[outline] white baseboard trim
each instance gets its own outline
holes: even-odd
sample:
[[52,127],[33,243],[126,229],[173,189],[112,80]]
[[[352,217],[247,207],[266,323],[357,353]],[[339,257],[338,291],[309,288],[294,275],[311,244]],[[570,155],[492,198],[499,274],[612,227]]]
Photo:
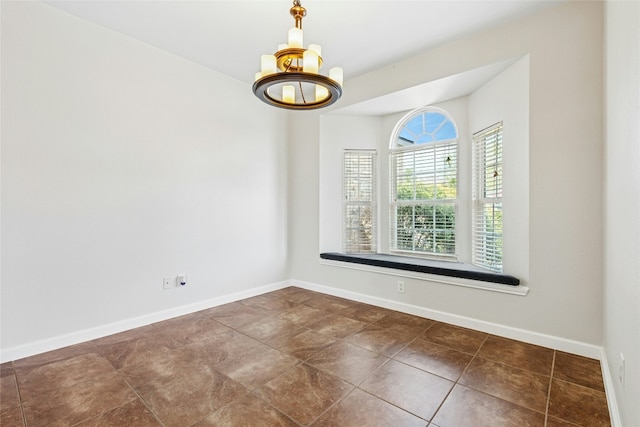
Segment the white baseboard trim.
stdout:
[[221,296],[169,309],[115,322],[54,337],[0,350],[0,363],[11,361],[62,348],[71,345],[77,344],[165,320],[192,313],[224,304],[240,300],[291,286],[291,282],[287,280]]
[[484,332],[507,338],[513,339],[586,357],[601,360],[602,347],[590,344],[544,334],[458,315],[400,302],[344,290],[294,279],[290,282],[293,286],[349,299],[422,317]]
[[622,427],[622,420],[618,408],[614,385],[614,380],[611,375],[609,367],[608,361],[604,347],[601,352],[600,361],[602,369],[605,391],[612,427]]

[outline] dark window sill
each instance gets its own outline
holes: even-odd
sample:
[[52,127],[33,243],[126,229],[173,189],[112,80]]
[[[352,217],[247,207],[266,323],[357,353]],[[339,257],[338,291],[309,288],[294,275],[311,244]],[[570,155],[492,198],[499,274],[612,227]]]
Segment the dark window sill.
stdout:
[[408,271],[460,278],[507,285],[516,286],[520,285],[520,280],[513,276],[491,272],[468,264],[457,262],[432,260],[387,254],[350,254],[330,252],[319,254],[322,259],[367,265]]

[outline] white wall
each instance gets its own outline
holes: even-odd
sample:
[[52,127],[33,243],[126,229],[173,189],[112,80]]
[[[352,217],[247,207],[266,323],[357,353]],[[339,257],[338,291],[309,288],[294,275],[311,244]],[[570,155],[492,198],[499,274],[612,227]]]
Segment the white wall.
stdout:
[[[605,8],[605,70],[606,106],[604,198],[605,203],[604,326],[604,345],[623,426],[640,426],[640,409],[638,398],[640,394],[640,121],[640,6],[638,2],[607,1]],[[624,387],[617,379],[621,352],[627,361]]]
[[[257,101],[245,84],[122,35],[74,17],[40,2],[2,2],[2,249],[1,328],[3,358],[22,355],[36,348],[43,350],[85,336],[81,332],[190,305],[288,279],[286,140],[281,134],[287,116]],[[187,274],[188,286],[170,291],[162,291],[162,278]]]
[[[345,94],[334,108],[341,108],[485,65],[529,55],[530,72],[529,127],[529,255],[530,291],[526,298],[411,279],[405,280],[406,294],[395,293],[395,279],[389,275],[345,269],[319,263],[318,250],[319,215],[317,190],[319,186],[318,161],[319,141],[306,137],[304,149],[293,142],[290,149],[291,165],[291,253],[292,277],[300,282],[330,287],[337,291],[358,293],[376,298],[412,304],[437,312],[478,320],[484,325],[493,324],[566,340],[568,349],[575,342],[596,346],[602,343],[602,214],[601,210],[602,160],[602,3],[572,1],[545,10],[537,14],[443,46],[346,82]],[[292,132],[309,135],[318,127],[317,115],[303,116],[292,125]]]

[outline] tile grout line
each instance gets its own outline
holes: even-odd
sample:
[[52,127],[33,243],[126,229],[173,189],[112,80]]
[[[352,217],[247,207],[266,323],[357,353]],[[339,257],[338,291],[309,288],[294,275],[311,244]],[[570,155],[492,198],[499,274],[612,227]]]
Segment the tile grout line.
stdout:
[[[389,358],[386,361],[373,371],[355,387],[356,388],[372,396],[400,409],[421,419],[425,419],[420,416],[409,411],[408,410],[397,405],[371,393],[364,389],[360,388],[361,385],[376,372],[392,360],[398,363],[417,369],[421,371],[449,381],[453,383],[453,385],[447,393],[430,419],[426,419],[426,423],[431,423],[433,419],[452,391],[455,386],[475,357],[488,338],[489,333],[484,339],[463,371],[454,382],[449,379],[406,363],[395,359],[398,354],[412,343],[419,339],[419,337],[425,334],[431,327],[439,322],[433,321],[433,323],[427,327],[424,331],[391,356],[387,356],[377,352],[373,352]],[[446,346],[444,347],[451,348]]]
[[[552,378],[552,374],[547,375],[512,364],[497,359],[480,356],[479,352],[490,336],[496,336],[486,332],[487,336],[470,362],[458,379],[459,380],[464,374],[468,368],[476,358],[492,363],[496,363],[508,367],[513,368],[539,376],[545,377],[548,376],[551,382]],[[484,394],[504,401],[515,405],[538,413],[544,415],[546,421],[546,407],[544,413],[540,411],[524,405],[496,395],[480,389],[464,384],[459,384]],[[556,349],[548,348],[549,350],[553,351],[553,362],[555,360]],[[548,390],[547,403],[549,397],[550,389]],[[552,369],[553,367],[553,363],[552,361]]]
[[[426,332],[426,331],[436,323],[435,321],[423,331],[397,351],[390,356],[374,351],[372,352],[388,358],[388,359],[357,384],[352,384],[329,372],[316,368],[353,386],[352,390],[344,396],[335,402],[308,424],[310,426],[319,419],[326,413],[350,395],[357,389],[369,393],[359,387],[364,382],[375,372],[388,363],[396,355]],[[327,335],[336,340],[336,342],[342,342],[351,344],[368,351],[373,351],[360,346],[355,343],[351,343],[345,339],[363,330],[367,327],[375,324],[379,319],[372,321],[366,321],[354,319],[322,308],[314,307],[306,303],[306,300],[295,303],[297,304],[304,305],[311,308],[324,311],[326,313],[344,317],[362,322],[364,324],[361,328],[342,338]],[[238,329],[245,325],[237,327],[233,327],[225,325],[233,331],[238,333],[252,340],[265,345],[281,353],[286,354],[263,340],[249,335]],[[257,307],[268,316],[279,317],[288,310],[281,312],[274,313],[269,310],[262,307]],[[386,402],[404,411],[413,415],[417,415],[407,411],[377,396],[371,395],[376,398]],[[304,364],[311,366],[304,360],[297,358],[299,362],[294,367]],[[255,396],[255,390],[263,385],[247,391]],[[239,303],[251,308],[257,308],[251,305],[240,302]],[[320,333],[306,326],[301,327],[317,333]],[[271,381],[285,374],[286,371],[270,380]],[[268,402],[267,403],[282,413],[282,411]],[[285,412],[284,415],[291,419]],[[298,423],[297,421],[292,419],[294,422]]]
[[[355,386],[354,390],[359,390],[369,395],[416,417],[424,420],[428,423],[431,421],[422,417],[398,405],[372,393],[360,387],[367,379],[371,378],[374,374],[392,361],[417,369],[429,374],[438,376],[429,372],[395,359],[397,355],[415,341],[434,325],[437,321],[433,321],[428,327],[391,356],[388,356],[379,352],[370,350],[353,343],[352,344],[367,351],[371,351],[388,359],[366,376]],[[374,322],[369,324],[374,324]]]
[[462,377],[466,371],[471,365],[474,359],[476,358],[482,347],[486,342],[489,336],[487,333],[482,343],[478,347],[478,348],[469,362],[454,382],[453,386],[451,388],[434,413],[429,421],[430,425],[452,392],[454,388],[458,385],[459,381]]
[[[253,390],[248,390],[248,394],[252,395],[254,397],[259,399],[284,416],[295,424],[300,426],[304,426],[302,424],[280,409],[254,392],[256,389]],[[245,396],[241,396],[234,400],[219,408],[212,412],[212,413],[216,412],[224,407],[231,405],[234,402],[244,397]]]
[[[152,409],[147,403],[144,399],[130,383],[126,378],[121,378],[133,392],[142,403],[144,406],[152,415],[160,425],[160,426],[165,427],[165,425],[156,413]],[[117,371],[118,375],[121,376],[120,372]]]
[[400,406],[368,391],[367,390],[357,387],[353,390],[357,389],[373,397],[374,398],[386,403],[399,409],[404,412],[412,415],[422,420],[425,420],[428,424],[430,421],[417,414],[412,412],[407,409]]
[[[329,408],[329,409],[352,393],[357,389],[368,394],[373,397],[389,404],[405,412],[427,421],[427,423],[431,423],[438,411],[453,389],[464,372],[464,370],[454,382],[448,379],[395,359],[397,355],[422,336],[431,328],[439,322],[432,319],[426,319],[433,322],[427,327],[423,331],[397,351],[390,356],[360,346],[356,343],[350,343],[346,338],[360,331],[355,332],[341,339],[344,342],[372,352],[387,358],[387,360],[371,372],[355,386],[353,390]],[[452,382],[453,385],[444,398],[430,419],[426,419],[408,410],[369,392],[360,387],[364,382],[384,366],[388,364],[391,360],[427,373]],[[484,339],[465,368],[465,371],[488,338],[489,334],[486,334]],[[379,319],[373,322],[369,322],[368,325],[374,325]],[[320,416],[314,420],[314,422],[318,420]]]
[[[295,368],[304,364],[306,364],[311,367],[313,366],[306,363],[306,360],[303,360],[284,352],[276,348],[262,340],[255,337],[253,337],[238,329],[227,325],[225,325],[233,331],[261,344],[265,345],[283,354],[293,357],[299,361],[296,364],[290,368],[282,372],[275,377],[256,387],[252,389],[247,389],[249,394],[261,399],[280,413],[281,413],[296,424],[303,426],[310,426],[316,421],[325,413],[335,406],[347,396],[350,395],[353,390],[346,395],[341,398],[320,414],[308,424],[302,424],[297,420],[293,418],[288,414],[270,402],[263,399],[255,393],[256,390],[262,387],[268,383],[284,375],[289,372],[289,369]],[[329,375],[336,376],[334,375],[314,367],[314,368]],[[260,310],[269,311],[261,307],[260,307]],[[283,313],[274,314],[276,317]],[[304,328],[311,330],[313,330],[309,328],[303,325]],[[304,304],[308,307],[315,308],[311,306]],[[246,304],[242,304],[250,307],[252,306]],[[228,402],[226,406],[233,402]],[[238,327],[239,328],[245,325],[243,325]],[[273,315],[272,313],[267,315]],[[215,364],[214,367],[215,370]]]
[[13,370],[13,374],[15,378],[17,392],[18,394],[18,401],[20,409],[22,420],[24,426],[27,426],[27,422],[22,396],[20,389],[20,386],[18,380],[18,374],[15,366],[13,362],[14,361],[10,361],[12,370]]
[[555,366],[556,352],[555,348],[553,352],[553,357],[550,375],[549,382],[549,387],[547,395],[547,399],[546,404],[545,411],[544,426],[546,427],[548,422],[548,414],[550,399],[552,385]]
[[[126,377],[121,373],[119,368],[109,361],[113,367],[116,373],[127,385],[159,424],[160,426],[165,427],[164,423],[159,416],[149,405],[145,400],[132,385]],[[150,326],[158,331],[162,335],[169,339],[173,342],[176,343],[172,337],[164,335],[162,328],[156,324],[151,324]],[[207,315],[197,312],[186,315],[189,316],[193,315],[200,316],[206,319],[216,320],[214,318]],[[220,375],[230,379],[227,375],[219,371],[212,365],[212,369]],[[192,425],[201,421],[215,411],[213,411],[206,415],[201,419],[195,421]],[[233,331],[240,333],[242,333],[220,322],[217,322]],[[218,335],[225,333],[221,331]],[[248,393],[252,390],[247,389]],[[137,338],[131,341],[139,340]],[[255,340],[255,338],[249,337],[250,338]],[[101,352],[97,351],[100,355]]]
[[[323,310],[327,313],[358,321],[364,324],[362,327],[341,338],[334,337],[337,341],[329,347],[334,345],[339,342],[347,344],[353,345],[364,350],[370,351],[381,356],[387,357],[387,360],[385,361],[356,384],[353,384],[331,373],[319,368],[315,368],[327,374],[335,377],[353,386],[352,390],[344,396],[339,399],[327,408],[308,424],[305,426],[307,427],[311,426],[325,414],[335,407],[349,396],[354,393],[355,390],[359,390],[385,402],[391,404],[391,403],[377,396],[372,395],[365,390],[361,389],[360,385],[383,366],[387,364],[392,358],[383,354],[368,349],[360,346],[355,343],[350,342],[346,339],[362,331],[368,327],[375,324],[379,319],[372,322],[370,321],[364,321],[345,316],[323,308],[319,308],[306,304],[304,304],[310,307]],[[398,407],[400,409],[408,413],[408,411]]]
[[[345,339],[353,335],[354,335],[363,330],[368,326],[375,325],[375,323],[387,316],[385,316],[372,322],[361,322],[366,324],[363,327],[342,338],[332,337],[337,339],[338,341],[353,345],[360,348],[374,353],[387,358],[383,363],[371,372],[356,384],[353,384],[329,372],[327,372],[319,368],[316,368],[343,381],[353,386],[353,389],[348,393],[337,401],[332,404],[309,424],[306,426],[310,426],[321,418],[322,416],[349,396],[356,390],[361,391],[371,396],[395,407],[407,413],[415,416],[421,419],[423,418],[401,407],[378,396],[374,395],[360,387],[364,382],[392,360],[401,363],[403,363],[394,359],[394,357],[416,340],[435,324],[435,320],[419,334],[390,356],[366,348],[350,342]],[[327,313],[336,314],[323,309]],[[429,419],[425,421],[429,424]]]
[[[311,426],[317,421],[322,418],[322,416],[329,412],[329,411],[353,393],[358,387],[354,386],[351,391],[350,391],[345,395],[332,404],[328,407],[309,423],[304,425],[305,427],[309,427]],[[349,384],[351,383],[346,382]]]

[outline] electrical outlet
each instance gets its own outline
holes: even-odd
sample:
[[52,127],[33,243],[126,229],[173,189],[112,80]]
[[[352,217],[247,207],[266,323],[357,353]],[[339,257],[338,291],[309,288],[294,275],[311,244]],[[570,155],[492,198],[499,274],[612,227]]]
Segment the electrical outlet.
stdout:
[[618,377],[621,385],[624,387],[625,381],[625,359],[623,353],[620,353],[620,360],[618,372]]
[[176,279],[176,287],[183,286],[184,286],[187,284],[186,275],[178,275]]
[[398,281],[397,284],[397,292],[400,293],[405,293],[405,286],[404,281]]
[[170,278],[163,278],[163,289],[166,290],[173,288],[175,286]]

